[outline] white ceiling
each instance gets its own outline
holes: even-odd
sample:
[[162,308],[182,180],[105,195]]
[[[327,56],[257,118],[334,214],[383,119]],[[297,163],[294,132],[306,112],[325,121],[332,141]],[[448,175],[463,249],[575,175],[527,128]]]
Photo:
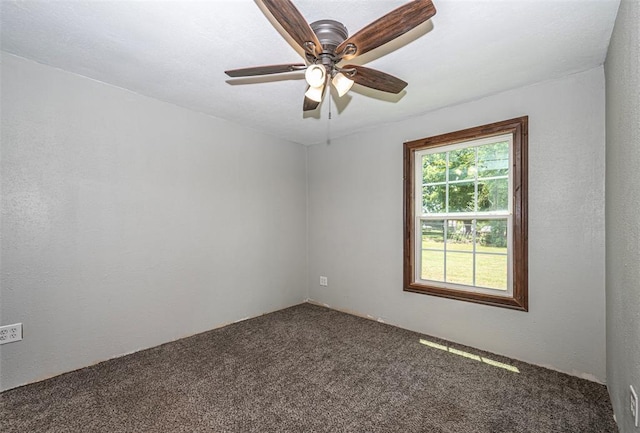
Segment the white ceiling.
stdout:
[[[333,115],[329,125],[327,100],[313,116],[303,115],[302,106],[305,84],[301,72],[256,79],[229,80],[223,70],[262,65],[302,62],[301,58],[254,0],[170,1],[36,1],[20,2],[1,0],[1,46],[4,51],[198,111],[245,125],[294,142],[311,144],[326,140],[328,131],[335,137],[523,85],[562,76],[601,65],[604,61],[620,0],[433,0],[438,12],[431,20],[395,41],[360,57],[358,62],[406,80],[410,84],[399,97],[355,86],[349,94],[333,103]],[[352,33],[409,0],[294,0],[295,4],[309,22],[321,19],[333,19],[343,22]]]

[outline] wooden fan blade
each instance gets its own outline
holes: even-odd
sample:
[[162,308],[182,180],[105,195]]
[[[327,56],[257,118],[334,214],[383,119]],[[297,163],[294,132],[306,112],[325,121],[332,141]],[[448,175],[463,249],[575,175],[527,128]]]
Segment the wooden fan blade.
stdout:
[[276,20],[293,39],[305,52],[309,52],[306,48],[304,43],[311,42],[314,46],[311,53],[317,56],[322,52],[322,46],[316,35],[306,20],[290,0],[259,0],[270,12]]
[[357,65],[347,65],[342,69],[355,69],[355,75],[348,74],[346,75],[356,83],[367,87],[386,92],[396,94],[401,92],[408,84],[408,83],[396,77],[377,70]]
[[354,52],[347,51],[343,57],[344,60],[348,60],[358,55],[361,55],[378,47],[398,37],[411,30],[435,15],[436,10],[431,0],[415,0],[403,5],[366,26],[344,41],[337,47],[336,52],[341,54],[350,43],[356,47]]
[[231,77],[242,77],[273,74],[290,72],[302,70],[306,69],[306,64],[282,64],[280,65],[271,65],[254,67],[244,68],[232,70],[225,71],[226,74]]

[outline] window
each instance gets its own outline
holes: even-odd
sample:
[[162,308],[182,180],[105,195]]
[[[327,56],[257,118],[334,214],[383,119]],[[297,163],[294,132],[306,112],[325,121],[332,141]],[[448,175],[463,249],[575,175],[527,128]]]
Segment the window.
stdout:
[[528,116],[404,143],[405,214],[404,241],[404,290],[527,311],[528,307],[527,242],[527,154]]

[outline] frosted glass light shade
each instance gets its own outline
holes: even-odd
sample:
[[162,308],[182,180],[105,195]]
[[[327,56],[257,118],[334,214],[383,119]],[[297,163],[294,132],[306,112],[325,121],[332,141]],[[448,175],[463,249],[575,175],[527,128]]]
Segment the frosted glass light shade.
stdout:
[[305,94],[306,97],[316,102],[321,102],[323,96],[324,86],[321,85],[320,87],[310,87]]
[[349,79],[345,75],[341,73],[337,73],[332,80],[332,83],[336,89],[340,98],[343,96],[350,90],[354,83],[354,80]]
[[308,84],[313,88],[315,88],[323,86],[325,81],[326,75],[326,71],[325,67],[320,65],[312,64],[307,69],[305,73],[305,78]]

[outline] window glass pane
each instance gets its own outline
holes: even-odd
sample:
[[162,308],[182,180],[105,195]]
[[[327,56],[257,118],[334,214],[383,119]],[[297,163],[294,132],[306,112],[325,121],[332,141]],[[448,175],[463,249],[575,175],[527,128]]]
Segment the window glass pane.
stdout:
[[446,185],[436,185],[432,186],[423,186],[423,213],[443,213],[447,210],[445,209],[446,191]]
[[421,278],[425,280],[430,280],[444,282],[444,252],[426,250],[422,250],[422,257]]
[[475,188],[474,181],[459,183],[453,184],[449,184],[449,212],[473,212],[475,207],[474,201],[475,199]]
[[477,233],[476,235],[477,241],[476,251],[478,252],[507,253],[507,219],[497,219],[493,220],[477,220]]
[[479,178],[488,177],[507,175],[509,168],[509,142],[501,142],[478,147],[478,174]]
[[422,238],[422,248],[444,250],[444,220],[421,220]]
[[478,183],[478,211],[487,211],[508,210],[509,195],[508,188],[508,179],[485,180],[480,180]]
[[473,220],[447,220],[447,250],[469,251],[473,251]]
[[478,253],[476,255],[476,285],[478,286],[503,290],[507,290],[507,255],[493,255]]
[[446,256],[446,282],[468,285],[473,285],[473,259],[474,255],[471,253],[467,253],[451,252],[447,251]]
[[422,161],[423,183],[446,182],[446,151],[441,153],[427,154],[422,157]]
[[469,179],[475,179],[475,166],[476,152],[475,148],[465,148],[449,152],[449,181]]

